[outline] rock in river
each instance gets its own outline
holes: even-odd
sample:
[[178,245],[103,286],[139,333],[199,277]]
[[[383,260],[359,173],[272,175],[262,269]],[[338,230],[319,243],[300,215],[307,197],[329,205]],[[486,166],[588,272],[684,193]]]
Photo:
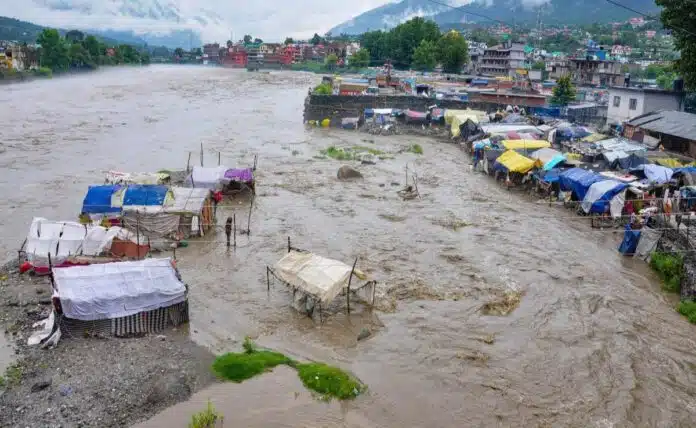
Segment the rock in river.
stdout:
[[362,178],[362,174],[358,171],[348,166],[345,165],[340,167],[338,171],[337,176],[339,180],[349,180],[353,179]]

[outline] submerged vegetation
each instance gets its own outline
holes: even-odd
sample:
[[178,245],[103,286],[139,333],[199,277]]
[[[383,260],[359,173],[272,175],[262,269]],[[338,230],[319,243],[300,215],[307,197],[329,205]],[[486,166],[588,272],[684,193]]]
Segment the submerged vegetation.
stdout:
[[240,353],[228,353],[220,356],[214,361],[212,369],[219,377],[236,382],[241,382],[268,371],[279,365],[285,365],[296,369],[301,380],[307,388],[316,392],[326,399],[337,398],[342,400],[356,397],[367,388],[361,382],[351,375],[338,368],[321,363],[300,363],[280,353],[268,350],[259,350],[247,336],[243,345],[244,351]]
[[191,420],[188,426],[190,428],[211,428],[222,427],[223,416],[218,413],[217,412],[210,401],[209,401],[205,410],[199,412],[192,415]]
[[413,144],[408,147],[408,151],[415,154],[419,154],[419,155],[423,154],[423,147],[418,144]]
[[683,274],[683,258],[681,255],[662,252],[654,252],[651,256],[650,265],[657,273],[663,281],[663,288],[668,291],[672,292],[679,293],[681,289],[681,282]]
[[360,382],[348,374],[337,368],[321,363],[308,363],[306,364],[298,364],[296,367],[300,378],[305,386],[327,398],[334,397],[340,399],[350,399],[358,396],[364,387]]
[[340,148],[333,146],[331,146],[319,152],[323,155],[336,160],[354,160],[358,159],[360,155],[365,153],[377,156],[380,156],[386,154],[384,152],[373,148],[361,146],[356,146],[344,148]]

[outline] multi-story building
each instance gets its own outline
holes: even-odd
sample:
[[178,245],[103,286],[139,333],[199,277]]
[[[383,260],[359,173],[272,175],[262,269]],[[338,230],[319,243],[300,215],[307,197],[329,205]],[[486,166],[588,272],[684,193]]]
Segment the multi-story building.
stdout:
[[609,86],[622,86],[624,83],[624,75],[621,71],[621,63],[616,61],[596,59],[596,57],[588,56],[584,58],[572,58],[569,60],[570,66],[570,72],[575,83],[579,85],[608,87]]
[[202,57],[204,62],[216,63],[219,62],[220,50],[220,46],[217,42],[213,44],[205,44],[203,47],[203,53]]
[[483,74],[498,76],[504,76],[513,77],[517,69],[523,68],[525,59],[524,44],[520,43],[506,42],[504,44],[485,49],[479,70]]
[[487,43],[482,43],[469,41],[468,43],[470,60],[465,67],[467,72],[473,74],[478,73],[481,66],[483,57],[485,52],[488,48]]

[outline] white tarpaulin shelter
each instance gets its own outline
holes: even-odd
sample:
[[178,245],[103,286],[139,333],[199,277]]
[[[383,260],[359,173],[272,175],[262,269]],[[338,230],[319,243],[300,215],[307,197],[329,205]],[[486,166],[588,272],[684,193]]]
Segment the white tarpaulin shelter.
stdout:
[[[290,251],[276,264],[273,271],[278,277],[292,287],[312,296],[323,303],[329,303],[347,287],[352,267],[342,262],[330,259],[308,252]],[[364,278],[364,274],[356,269],[355,273],[358,278]]]
[[203,188],[212,190],[216,190],[220,188],[225,180],[224,174],[229,168],[224,166],[208,167],[202,167],[194,166],[190,174],[185,182],[185,187]]
[[186,300],[186,287],[178,278],[170,258],[151,258],[143,260],[89,265],[64,268],[54,268],[53,273],[56,289],[53,296],[59,298],[62,310],[66,317],[84,321],[91,321],[124,317],[143,312],[171,306]]
[[[628,186],[624,183],[612,180],[603,180],[592,184],[589,188],[581,205],[582,208],[585,213],[589,213],[592,209],[593,204],[598,201],[603,197],[608,196],[610,197],[609,202],[610,212],[613,218],[617,218],[621,216],[625,200],[625,188]],[[611,192],[615,190],[617,192]]]
[[122,240],[134,240],[133,233],[116,226],[107,229],[101,226],[85,225],[76,222],[64,221],[52,221],[38,217],[33,219],[26,241],[24,249],[28,261],[35,267],[43,267],[48,266],[48,257],[50,253],[53,265],[61,265],[68,257],[77,255],[94,256],[99,255],[110,249],[113,239],[118,238]]
[[209,189],[205,188],[195,188],[173,187],[171,189],[173,197],[170,203],[163,206],[163,211],[169,213],[191,214],[196,216],[200,215],[206,200],[210,195]]

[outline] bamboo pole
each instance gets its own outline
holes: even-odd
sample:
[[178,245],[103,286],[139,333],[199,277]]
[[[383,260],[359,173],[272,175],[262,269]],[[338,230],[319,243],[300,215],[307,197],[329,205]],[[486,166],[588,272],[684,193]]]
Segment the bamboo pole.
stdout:
[[350,274],[348,283],[346,295],[347,307],[347,313],[350,314],[350,288],[355,269],[358,259],[357,257],[356,257]]
[[190,166],[191,152],[189,150],[188,154],[188,157],[186,167],[186,172],[188,173],[190,170]]
[[253,204],[255,197],[252,196],[250,206],[248,217],[248,221],[247,234],[250,235],[250,222],[252,213],[253,205]]
[[204,163],[203,143],[201,141],[200,152],[200,159],[201,167],[203,167]]
[[139,211],[136,210],[136,236],[137,254],[137,258],[139,261],[140,257],[140,242],[139,223]]

